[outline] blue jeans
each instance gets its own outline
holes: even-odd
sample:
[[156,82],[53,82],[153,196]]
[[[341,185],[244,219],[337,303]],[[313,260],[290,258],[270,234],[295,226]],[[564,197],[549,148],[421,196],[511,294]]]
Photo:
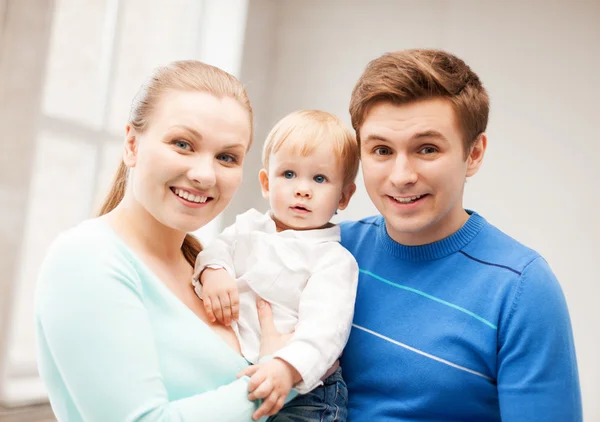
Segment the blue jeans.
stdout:
[[347,408],[348,394],[346,385],[342,377],[342,371],[339,367],[335,372],[324,381],[324,385],[317,387],[308,393],[303,395],[299,395],[289,402],[275,415],[270,417],[267,422],[347,422]]

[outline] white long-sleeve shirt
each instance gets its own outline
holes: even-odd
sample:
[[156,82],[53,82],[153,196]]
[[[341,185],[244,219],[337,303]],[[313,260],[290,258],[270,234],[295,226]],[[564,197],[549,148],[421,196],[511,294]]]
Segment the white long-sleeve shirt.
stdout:
[[242,352],[249,361],[256,363],[259,357],[261,331],[255,302],[259,296],[271,304],[276,327],[281,332],[286,333],[295,330],[292,339],[274,355],[290,363],[302,375],[302,382],[294,387],[301,393],[306,393],[321,384],[320,379],[340,355],[349,335],[353,314],[358,276],[358,267],[354,258],[340,243],[340,230],[338,226],[322,229],[298,231],[288,230],[277,232],[275,224],[270,215],[252,209],[236,217],[235,223],[224,230],[222,234],[198,255],[193,283],[197,293],[202,298],[202,286],[197,280],[202,270],[208,267],[225,269],[236,279],[239,291],[240,317],[232,326],[238,337]]

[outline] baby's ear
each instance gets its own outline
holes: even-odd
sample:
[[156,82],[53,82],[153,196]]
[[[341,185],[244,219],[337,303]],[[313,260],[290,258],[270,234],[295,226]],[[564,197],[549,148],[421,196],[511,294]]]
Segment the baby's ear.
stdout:
[[260,170],[259,175],[259,181],[261,186],[262,194],[262,195],[265,199],[269,200],[269,182],[267,170],[263,168],[263,169]]
[[351,198],[355,192],[356,191],[356,187],[355,183],[351,183],[343,188],[342,190],[342,194],[338,205],[338,209],[340,210],[344,210],[347,206]]
[[130,168],[135,167],[137,159],[138,146],[138,142],[135,129],[128,124],[126,127],[126,132],[124,141],[123,160],[124,164]]

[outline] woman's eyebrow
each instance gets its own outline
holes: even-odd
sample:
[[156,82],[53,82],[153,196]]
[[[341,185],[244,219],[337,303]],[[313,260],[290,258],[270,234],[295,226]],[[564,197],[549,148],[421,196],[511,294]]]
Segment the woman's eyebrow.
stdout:
[[190,133],[191,134],[196,138],[199,140],[202,140],[202,134],[196,130],[190,127],[183,125],[174,125],[168,128],[169,132],[170,131],[174,129],[183,130]]

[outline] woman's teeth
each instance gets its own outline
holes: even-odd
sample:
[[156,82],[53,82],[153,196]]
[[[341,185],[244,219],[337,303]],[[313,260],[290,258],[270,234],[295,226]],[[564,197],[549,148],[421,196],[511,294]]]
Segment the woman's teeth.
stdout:
[[202,196],[197,196],[186,191],[178,189],[174,189],[174,193],[180,197],[188,201],[196,203],[204,203],[207,201],[208,197]]
[[399,197],[394,197],[394,201],[395,200],[400,203],[404,203],[405,204],[413,202],[421,198],[424,195],[418,195],[420,196],[407,197],[403,198]]

